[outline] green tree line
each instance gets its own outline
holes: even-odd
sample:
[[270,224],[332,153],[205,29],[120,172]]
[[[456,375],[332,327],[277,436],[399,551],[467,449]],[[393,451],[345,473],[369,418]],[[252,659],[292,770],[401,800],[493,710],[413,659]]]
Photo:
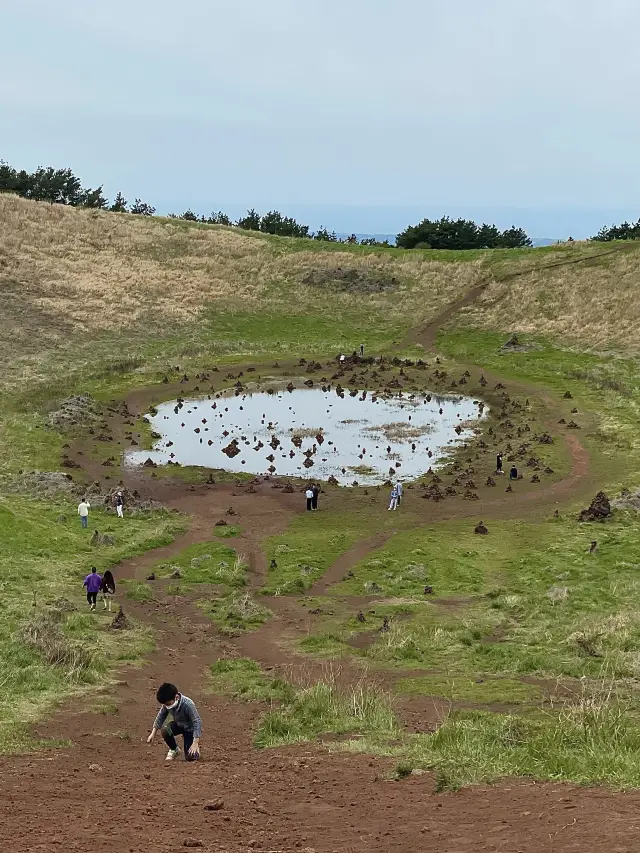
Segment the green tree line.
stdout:
[[635,223],[624,222],[619,225],[605,226],[591,239],[598,242],[609,242],[615,240],[636,240],[640,239],[640,219]]
[[459,250],[530,247],[532,243],[525,230],[514,226],[502,232],[494,225],[483,224],[479,226],[471,220],[459,219],[455,220],[445,216],[438,220],[425,219],[416,225],[408,227],[397,236],[396,243],[397,247],[409,249],[420,248]]
[[[35,201],[106,210],[116,213],[128,213],[145,216],[154,216],[156,208],[137,197],[131,204],[120,191],[111,204],[105,196],[102,185],[95,188],[83,187],[81,181],[70,168],[39,167],[32,173],[14,168],[0,159],[0,192],[10,192]],[[425,219],[416,225],[409,226],[397,236],[396,245],[401,248],[462,249],[516,248],[532,244],[524,229],[515,226],[502,232],[494,225],[478,225],[471,220],[443,218],[436,220]],[[389,241],[378,242],[373,238],[358,239],[355,234],[343,239],[323,226],[314,233],[308,226],[274,209],[261,215],[253,208],[235,222],[223,211],[214,211],[209,215],[198,215],[189,208],[183,214],[168,214],[172,219],[230,226],[281,236],[309,239],[318,241],[388,247]],[[599,236],[593,239],[620,239],[616,236]],[[601,235],[613,233],[616,229],[603,229]],[[630,227],[625,223],[626,228],[640,230],[640,224]]]

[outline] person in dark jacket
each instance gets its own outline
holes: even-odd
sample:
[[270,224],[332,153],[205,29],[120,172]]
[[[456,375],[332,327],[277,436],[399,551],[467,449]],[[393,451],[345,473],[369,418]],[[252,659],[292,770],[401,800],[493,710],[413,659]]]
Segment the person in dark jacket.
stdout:
[[102,608],[111,612],[112,608],[112,601],[116,587],[114,578],[112,573],[110,570],[106,570],[102,578],[101,587],[101,596],[104,607]]
[[312,487],[312,509],[313,511],[317,510],[318,506],[318,498],[320,491],[320,487],[315,483]]
[[123,518],[124,501],[122,491],[118,491],[115,497],[115,505],[118,517]]
[[519,480],[518,479],[518,472],[517,467],[513,465],[510,470],[510,472],[509,479],[513,481]]
[[[150,734],[147,740],[147,744],[152,744],[159,729],[169,750],[165,761],[173,761],[181,752],[175,737],[182,736],[186,761],[196,761],[200,756],[200,739],[202,731],[202,722],[194,702],[189,698],[181,694],[172,683],[163,683],[157,691],[157,699],[161,706],[155,720]],[[171,722],[165,725],[169,714],[172,718]]]

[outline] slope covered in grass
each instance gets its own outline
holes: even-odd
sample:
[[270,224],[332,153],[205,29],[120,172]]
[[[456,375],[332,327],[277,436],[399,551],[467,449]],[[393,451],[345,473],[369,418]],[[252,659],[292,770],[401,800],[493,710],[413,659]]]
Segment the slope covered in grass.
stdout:
[[[640,352],[640,306],[637,295],[640,278],[640,244],[635,242],[607,244],[583,244],[555,248],[544,256],[539,255],[536,263],[514,259],[506,265],[502,262],[494,264],[495,277],[478,301],[464,309],[455,319],[456,326],[516,333],[538,333],[557,343],[585,350],[626,352],[634,355]],[[514,277],[516,269],[522,273]]]
[[480,302],[462,312],[467,326],[536,332],[591,347],[611,346],[636,352],[637,306],[632,298],[638,275],[639,248],[634,244],[577,244],[536,249],[457,252],[387,249],[281,238],[219,226],[48,205],[0,194],[0,291],[4,297],[0,325],[0,353],[4,366],[0,387],[64,385],[75,379],[97,380],[134,373],[140,382],[180,360],[331,353],[353,349],[362,341],[370,351],[397,350],[410,329],[422,326],[481,281],[491,283]]
[[93,564],[100,570],[113,567],[122,559],[168,543],[183,528],[180,520],[165,511],[128,519],[126,526],[117,527],[102,513],[95,511],[92,518],[102,530],[113,534],[114,545],[97,547],[90,543],[92,530],[81,529],[72,503],[59,501],[51,504],[14,496],[0,502],[0,590],[0,683],[11,696],[11,702],[6,705],[0,730],[0,752],[24,747],[27,742],[25,724],[37,718],[56,701],[70,692],[81,692],[104,676],[114,663],[135,659],[150,649],[150,632],[140,627],[117,636],[107,630],[111,619],[101,611],[89,614],[83,590],[83,579]]
[[[92,376],[110,370],[144,369],[156,359],[190,358],[204,352],[209,356],[333,352],[362,343],[380,348],[400,340],[415,322],[428,319],[455,296],[468,290],[481,277],[481,256],[380,250],[275,238],[231,228],[38,204],[0,193],[0,285],[4,299],[1,333],[4,384],[25,379],[32,383],[55,372],[53,352],[61,368]],[[339,280],[347,269],[356,277],[355,282]],[[314,283],[304,283],[309,274],[315,275]]]

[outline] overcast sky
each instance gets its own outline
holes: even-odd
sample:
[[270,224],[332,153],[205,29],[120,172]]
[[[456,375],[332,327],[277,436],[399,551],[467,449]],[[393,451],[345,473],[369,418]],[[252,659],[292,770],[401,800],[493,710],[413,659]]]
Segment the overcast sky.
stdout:
[[0,0],[0,157],[28,170],[40,164],[71,165],[88,186],[103,183],[109,196],[120,189],[154,203],[160,212],[254,206],[307,213],[340,230],[395,230],[406,215],[468,212],[480,218],[536,220],[547,230],[581,223],[640,213],[640,170],[637,165],[640,146],[640,0],[365,0],[185,0],[108,0]]

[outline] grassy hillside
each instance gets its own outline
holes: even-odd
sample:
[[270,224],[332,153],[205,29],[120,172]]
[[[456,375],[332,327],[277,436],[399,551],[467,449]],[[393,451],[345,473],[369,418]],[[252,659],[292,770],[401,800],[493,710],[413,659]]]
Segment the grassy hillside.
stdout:
[[484,252],[403,251],[278,238],[216,226],[39,204],[0,194],[0,291],[4,299],[0,327],[0,356],[3,362],[2,387],[15,389],[26,381],[33,392],[38,385],[99,377],[110,372],[155,372],[174,359],[272,355],[302,352],[330,353],[364,343],[378,351],[398,346],[410,329],[419,326],[482,280],[492,282],[481,301],[462,314],[467,325],[495,330],[535,332],[587,348],[613,347],[636,354],[640,345],[634,332],[640,310],[633,298],[640,253],[634,244],[583,244],[527,250]]
[[[160,353],[166,358],[192,357],[205,352],[208,356],[273,354],[300,351],[334,352],[342,348],[354,348],[362,341],[379,349],[402,339],[408,328],[432,316],[440,307],[478,282],[483,274],[481,257],[435,259],[435,254],[383,251],[267,237],[222,227],[37,204],[12,196],[0,196],[0,285],[4,296],[0,335],[5,383],[33,382],[56,371],[53,353],[60,366],[86,376],[128,357],[141,366]],[[359,281],[332,286],[321,280],[342,269],[354,270]],[[303,283],[310,272],[320,279],[318,284]]]
[[[252,362],[264,375],[277,359],[332,355],[364,343],[370,353],[421,353],[414,334],[480,283],[487,286],[478,300],[452,316],[436,340],[441,360],[459,370],[474,364],[558,402],[570,388],[565,414],[574,408],[592,479],[612,492],[640,485],[639,391],[636,287],[640,250],[635,244],[577,244],[526,250],[457,252],[407,251],[282,239],[217,226],[43,205],[0,194],[0,406],[0,542],[0,588],[4,590],[0,655],[16,712],[0,730],[0,752],[30,743],[25,725],[64,694],[91,691],[115,663],[144,655],[151,640],[142,627],[121,641],[84,611],[81,576],[94,561],[100,569],[172,539],[187,521],[163,512],[143,514],[120,530],[106,513],[94,512],[91,522],[118,539],[98,551],[79,528],[72,498],[36,499],[3,490],[19,469],[58,470],[69,436],[48,427],[47,414],[61,397],[86,391],[104,401],[159,382],[177,365],[192,375],[203,365]],[[597,531],[577,526],[577,510],[587,495],[574,494],[569,505],[523,506],[522,517],[483,513],[492,535],[479,541],[469,520],[433,523],[427,504],[398,524],[396,536],[353,566],[358,571],[326,596],[331,610],[295,648],[318,656],[347,655],[393,671],[411,664],[419,673],[400,687],[411,693],[475,700],[483,708],[497,701],[525,707],[527,737],[551,755],[562,755],[560,770],[538,766],[529,751],[491,752],[507,716],[454,717],[437,736],[399,743],[396,730],[382,749],[415,767],[435,767],[454,783],[514,773],[636,785],[639,776],[625,765],[630,739],[610,737],[593,767],[582,766],[592,743],[575,742],[574,720],[557,727],[558,715],[535,716],[533,703],[545,685],[521,680],[588,677],[590,690],[600,673],[615,681],[616,694],[629,699],[635,744],[639,701],[631,684],[640,674],[637,651],[640,593],[634,574],[640,547],[635,514],[621,515]],[[381,527],[374,496],[354,494],[335,512],[300,518],[267,543],[267,559],[278,557],[262,588],[279,591],[303,570],[306,589],[355,543]],[[348,643],[362,627],[344,602],[333,612],[340,595],[364,596],[372,583],[379,592],[378,615],[399,619],[365,651]],[[266,727],[300,741],[300,697],[292,693],[279,718],[265,718],[263,743],[275,742]],[[196,545],[181,556],[185,588],[211,570]],[[458,599],[452,611],[424,602],[424,568],[438,595]],[[534,349],[504,353],[500,346],[509,331],[524,332]],[[325,731],[353,731],[340,702]],[[230,586],[246,581],[244,566],[233,567],[227,554]],[[556,442],[556,476],[562,476],[564,440]],[[220,625],[230,602],[222,598],[220,608],[207,611]],[[551,730],[566,738],[568,752],[547,738]],[[592,535],[600,540],[597,558],[587,554]],[[610,742],[618,754],[616,769],[607,765]],[[136,598],[142,585],[128,584],[128,599]],[[55,645],[42,645],[43,623]],[[450,564],[438,556],[451,551]]]
[[496,276],[479,301],[464,310],[456,318],[456,326],[464,325],[470,328],[541,334],[558,344],[594,351],[640,353],[640,304],[637,297],[640,280],[640,243],[629,242],[610,244],[582,244],[557,248],[542,257],[536,249],[537,262],[531,265],[531,258],[495,266]]

